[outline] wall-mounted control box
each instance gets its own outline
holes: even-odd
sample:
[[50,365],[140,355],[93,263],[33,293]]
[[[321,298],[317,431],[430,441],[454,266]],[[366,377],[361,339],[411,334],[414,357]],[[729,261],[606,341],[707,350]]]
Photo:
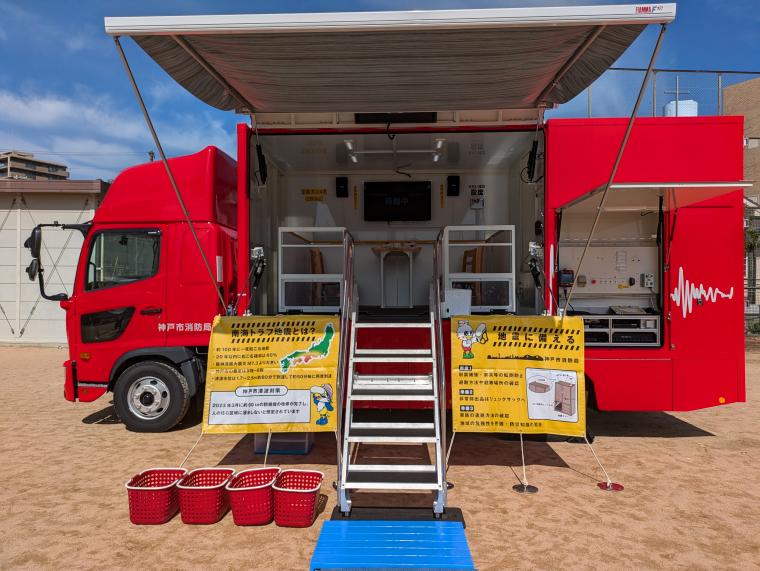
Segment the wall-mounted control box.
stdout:
[[646,288],[655,288],[655,277],[653,273],[640,273],[640,286]]

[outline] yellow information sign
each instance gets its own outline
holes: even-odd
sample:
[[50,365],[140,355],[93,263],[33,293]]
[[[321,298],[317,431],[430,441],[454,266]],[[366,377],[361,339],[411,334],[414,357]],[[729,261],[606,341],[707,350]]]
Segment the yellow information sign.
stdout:
[[213,324],[209,352],[203,423],[203,433],[310,432],[335,431],[339,396],[336,390],[340,340],[340,320],[338,316],[283,316],[217,317]]
[[452,392],[452,421],[454,431],[471,432],[543,433],[583,437],[586,431],[583,321],[580,317],[508,316],[452,316],[451,340]]

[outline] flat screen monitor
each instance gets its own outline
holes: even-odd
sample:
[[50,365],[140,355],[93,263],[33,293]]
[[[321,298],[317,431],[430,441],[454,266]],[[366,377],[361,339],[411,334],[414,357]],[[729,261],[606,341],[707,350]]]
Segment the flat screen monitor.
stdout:
[[431,181],[392,181],[390,182],[364,182],[364,221],[431,221]]

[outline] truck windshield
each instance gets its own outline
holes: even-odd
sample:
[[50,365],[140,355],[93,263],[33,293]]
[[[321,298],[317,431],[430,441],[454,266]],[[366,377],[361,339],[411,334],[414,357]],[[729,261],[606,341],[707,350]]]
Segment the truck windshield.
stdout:
[[87,291],[120,285],[148,278],[157,274],[159,259],[160,233],[156,230],[130,230],[128,231],[106,231],[98,234],[93,240],[90,251],[85,289]]

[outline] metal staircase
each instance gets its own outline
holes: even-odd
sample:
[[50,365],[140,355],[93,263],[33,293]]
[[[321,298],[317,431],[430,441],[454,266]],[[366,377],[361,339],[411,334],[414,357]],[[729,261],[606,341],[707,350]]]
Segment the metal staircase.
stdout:
[[[350,491],[355,490],[385,490],[432,491],[436,494],[433,506],[435,515],[443,513],[446,502],[446,491],[444,449],[445,429],[440,398],[441,393],[438,333],[436,313],[431,310],[428,322],[358,322],[355,310],[350,323],[348,370],[343,437],[343,459],[338,482],[338,493],[341,512],[348,515],[351,510]],[[428,464],[371,464],[358,462],[358,449],[363,444],[394,446],[416,444],[433,445],[432,461]],[[430,348],[364,348],[359,342],[358,329],[415,329],[429,331]],[[429,403],[425,410],[433,417],[424,423],[411,418],[394,418],[379,422],[366,422],[356,419],[356,403],[371,401],[384,404],[384,408],[393,409],[398,403],[412,401]],[[374,373],[360,372],[363,366],[380,364],[387,369],[400,368],[409,363],[429,365],[427,373]],[[405,415],[410,417],[420,414],[420,410],[397,409],[394,416]]]

